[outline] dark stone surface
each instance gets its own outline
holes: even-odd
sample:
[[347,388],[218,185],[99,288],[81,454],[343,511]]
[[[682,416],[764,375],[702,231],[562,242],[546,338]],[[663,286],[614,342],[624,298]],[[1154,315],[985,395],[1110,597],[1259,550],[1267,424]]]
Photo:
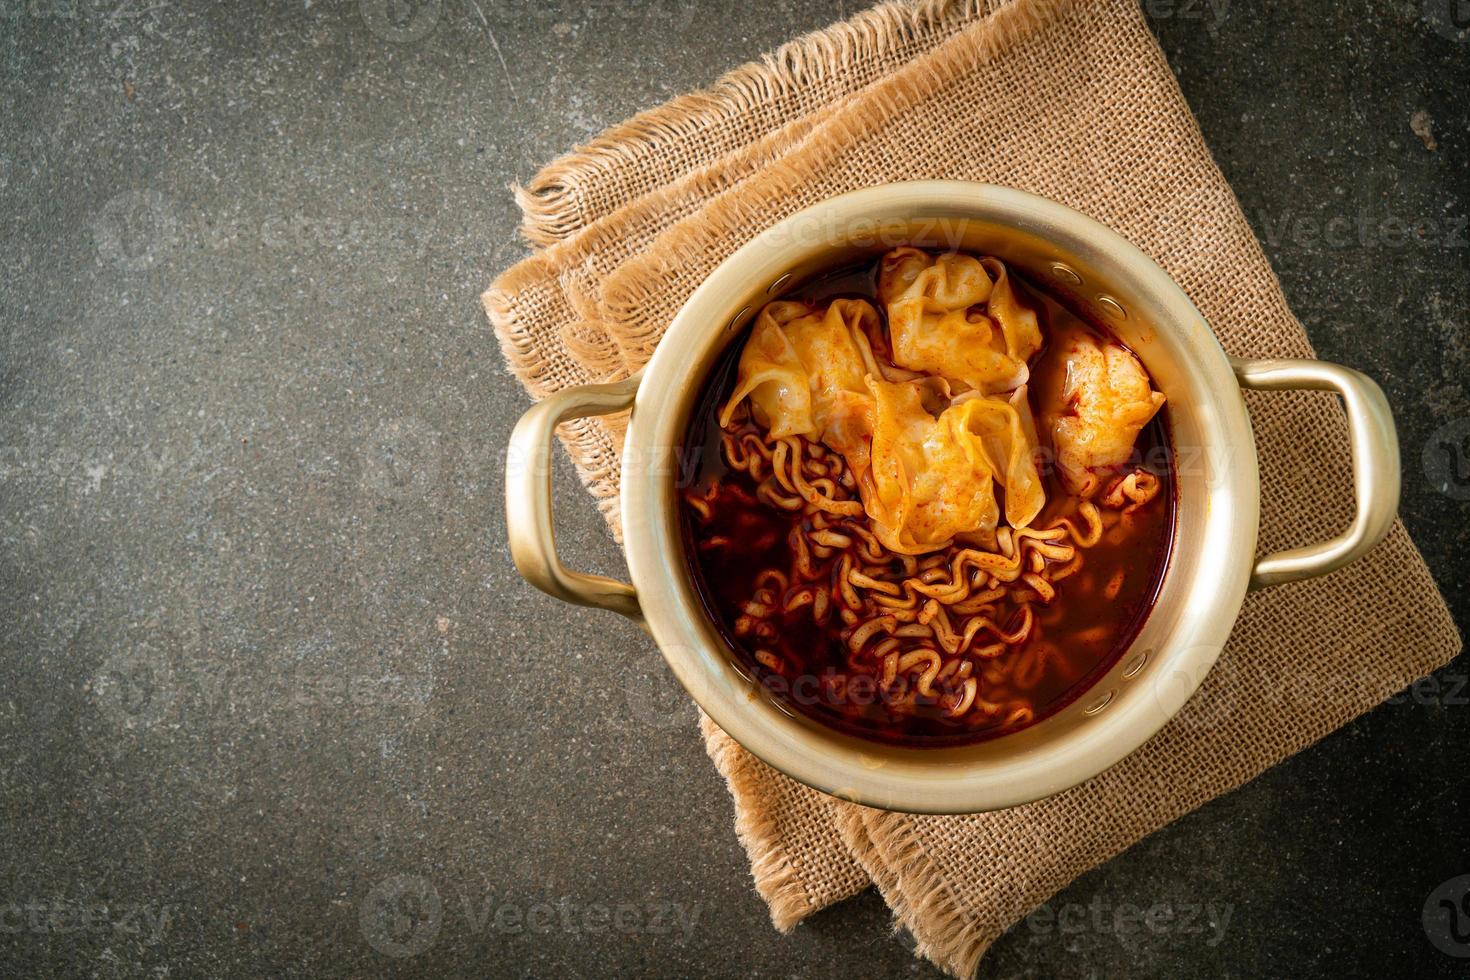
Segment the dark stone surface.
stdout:
[[[4,624],[0,671],[0,974],[123,976],[394,974],[934,975],[889,933],[884,906],[869,893],[780,937],[771,930],[732,831],[729,802],[693,731],[694,716],[644,638],[622,622],[550,601],[522,584],[506,557],[501,498],[502,447],[527,399],[505,371],[476,299],[493,274],[523,254],[507,183],[604,126],[703,82],[765,48],[857,9],[839,0],[682,9],[670,0],[535,3],[444,0],[419,39],[373,16],[386,2],[134,3],[117,0],[0,0],[0,209],[7,226],[0,266],[0,602]],[[1470,232],[1470,42],[1454,37],[1449,0],[1290,5],[1149,0],[1146,7],[1201,125],[1321,353],[1380,378],[1397,410],[1404,446],[1404,516],[1463,625],[1470,530]],[[1379,709],[1076,882],[1050,903],[1070,928],[1019,926],[986,959],[983,976],[1462,975],[1466,965],[1431,946],[1420,915],[1436,886],[1470,870],[1464,751],[1470,728],[1463,654],[1416,695]],[[619,554],[566,467],[556,477],[568,559],[576,566],[617,572]],[[1209,912],[1215,924],[1151,930],[1117,914],[1164,904]],[[439,929],[409,931],[407,948],[359,911],[384,897]],[[1397,239],[1397,223],[1433,223],[1422,239]],[[1330,219],[1348,219],[1354,231],[1324,239]]]

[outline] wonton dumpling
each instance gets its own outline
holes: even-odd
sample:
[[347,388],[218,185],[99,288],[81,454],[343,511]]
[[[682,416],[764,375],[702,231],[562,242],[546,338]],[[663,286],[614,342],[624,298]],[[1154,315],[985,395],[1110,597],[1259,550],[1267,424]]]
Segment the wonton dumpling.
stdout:
[[1015,528],[1028,527],[1043,508],[1046,499],[1044,486],[1036,465],[1038,438],[1025,387],[1021,386],[1005,401],[997,397],[964,397],[944,413],[940,420],[952,428],[955,440],[964,444],[966,437],[978,438],[986,456],[986,466],[1005,490],[1005,512],[1007,524]]
[[959,534],[993,532],[999,519],[993,473],[978,436],[961,433],[923,409],[918,386],[908,383],[896,384],[868,378],[876,407],[871,446],[871,470],[859,486],[877,538],[889,549],[902,554],[921,554],[947,546]]
[[[1023,385],[1004,398],[972,391],[953,400],[950,381],[930,374],[897,381],[885,379],[868,340],[880,326],[875,308],[862,300],[833,300],[824,310],[793,302],[771,302],[760,313],[740,358],[736,388],[721,411],[721,425],[727,426],[739,402],[749,397],[756,422],[766,427],[772,440],[797,434],[823,443],[844,457],[876,536],[888,549],[905,554],[922,554],[948,546],[958,535],[992,541],[1000,516],[995,484],[1004,488],[1006,519],[1014,527],[1028,526],[1046,501],[1035,465],[1036,434]],[[939,284],[938,294],[954,296],[954,282]],[[979,277],[989,287],[990,279],[976,262]]]
[[769,303],[763,308],[741,354],[736,388],[721,412],[721,425],[727,425],[736,405],[749,396],[758,422],[766,426],[774,440],[796,434],[819,440],[834,406],[843,392],[865,394],[864,376],[879,371],[867,337],[879,324],[876,309],[862,300],[834,300],[824,309],[812,310],[807,304],[786,301]]
[[1042,421],[1055,449],[1059,471],[1068,489],[1082,497],[1095,494],[1106,471],[1128,462],[1139,433],[1165,402],[1164,394],[1151,390],[1149,378],[1133,354],[1121,345],[1106,342],[1080,329],[1053,339],[1058,349],[1047,355],[1048,369],[1038,381],[1042,402]]
[[1011,283],[1006,266],[996,257],[984,257],[980,262],[995,280],[987,307],[988,314],[1000,324],[1006,348],[1011,356],[1023,362],[1029,361],[1043,346],[1043,338],[1035,311],[1022,303],[1017,297]]
[[894,362],[905,369],[938,375],[961,387],[991,393],[1011,390],[1027,381],[1026,360],[1042,346],[1035,314],[1016,301],[1002,262],[956,253],[935,256],[907,246],[887,252],[880,265],[877,296],[887,309]]
[[964,253],[949,253],[935,256],[914,247],[899,247],[885,254],[880,264],[877,288],[879,301],[887,305],[903,299],[922,298],[932,301],[936,309],[943,311],[961,309],[986,302],[991,292],[992,283],[978,258]]
[[889,383],[869,378],[872,410],[855,415],[848,437],[838,441],[828,432],[827,444],[843,454],[858,481],[864,504],[880,542],[899,553],[918,554],[942,548],[959,535],[991,540],[1000,517],[995,492],[996,482],[1005,490],[1006,521],[1013,527],[1028,527],[1045,504],[1045,491],[1034,461],[1038,441],[1023,387],[1006,400],[976,395],[959,401],[936,418],[924,408],[922,382]]

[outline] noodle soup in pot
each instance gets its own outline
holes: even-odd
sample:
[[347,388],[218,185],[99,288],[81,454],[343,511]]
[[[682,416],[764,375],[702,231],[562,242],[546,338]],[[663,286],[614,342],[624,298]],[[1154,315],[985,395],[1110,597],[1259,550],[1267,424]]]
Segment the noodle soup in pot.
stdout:
[[1136,355],[1079,304],[1041,290],[994,256],[900,248],[821,274],[762,308],[712,373],[690,422],[685,444],[700,466],[680,495],[685,555],[699,594],[738,668],[784,709],[865,739],[910,746],[944,746],[984,740],[1025,729],[1075,700],[1119,661],[1148,615],[1168,561],[1175,520],[1173,461],[1161,395]]
[[[1162,730],[1196,692],[1225,647],[1248,592],[1327,574],[1368,553],[1392,525],[1398,496],[1398,443],[1383,392],[1358,371],[1318,361],[1229,357],[1179,283],[1125,237],[1063,204],[1010,188],[947,180],[864,187],[791,214],[737,247],[688,295],[642,368],[552,393],[527,411],[511,435],[506,472],[507,539],[518,570],[538,588],[565,601],[618,613],[645,629],[680,684],[731,742],[799,782],[854,803],[904,812],[971,813],[1018,805],[1065,791],[1117,764]],[[1355,517],[1340,534],[1257,555],[1261,483],[1244,391],[1336,391],[1349,419]],[[556,552],[550,474],[555,436],[572,422],[594,465],[620,452],[616,481],[627,581],[570,569]],[[741,760],[710,743],[729,766]]]

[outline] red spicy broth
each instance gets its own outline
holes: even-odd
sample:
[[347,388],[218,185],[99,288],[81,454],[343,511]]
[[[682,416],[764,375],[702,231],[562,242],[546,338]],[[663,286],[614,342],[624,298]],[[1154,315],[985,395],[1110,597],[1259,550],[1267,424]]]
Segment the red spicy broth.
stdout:
[[[781,706],[853,735],[891,744],[938,746],[978,741],[1018,731],[1049,716],[1077,698],[1111,668],[1128,648],[1150,610],[1167,564],[1174,523],[1173,457],[1162,412],[1143,429],[1124,470],[1152,474],[1160,489],[1148,503],[1113,511],[1101,507],[1101,539],[1081,551],[1076,570],[1057,581],[1050,602],[1024,590],[1011,590],[987,606],[987,622],[956,657],[978,681],[975,707],[958,718],[949,716],[958,698],[957,675],[924,686],[900,676],[886,679],[877,664],[855,664],[848,641],[853,627],[832,614],[819,623],[809,601],[787,611],[784,603],[751,626],[751,608],[770,608],[776,583],[768,571],[792,568],[796,535],[812,532],[813,514],[781,510],[762,499],[755,478],[730,466],[722,444],[719,410],[733,389],[744,337],[721,359],[693,416],[685,441],[701,461],[692,486],[680,488],[685,554],[707,612],[720,627],[734,663]],[[1017,296],[1036,312],[1047,344],[1033,360],[1033,379],[1046,369],[1051,339],[1066,331],[1085,331],[1119,344],[1103,325],[1079,315],[1049,295],[1013,276]],[[835,270],[781,297],[818,306],[838,297],[871,301],[886,325],[886,313],[876,297],[877,259]],[[1080,526],[1079,499],[1069,494],[1052,465],[1042,467],[1047,503],[1032,527],[1049,528],[1064,517]],[[836,608],[843,605],[835,560],[812,583]],[[995,651],[1006,636],[1015,637],[1025,625],[1025,638]],[[800,586],[792,572],[784,595],[793,596]],[[904,575],[894,563],[895,582]]]

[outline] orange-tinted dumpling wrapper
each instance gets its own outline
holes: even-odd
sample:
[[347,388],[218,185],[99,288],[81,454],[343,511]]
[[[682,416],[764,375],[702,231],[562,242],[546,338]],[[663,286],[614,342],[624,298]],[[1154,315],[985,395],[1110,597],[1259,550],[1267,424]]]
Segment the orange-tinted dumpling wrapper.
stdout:
[[737,406],[748,397],[755,419],[775,439],[798,435],[821,442],[844,457],[878,540],[896,553],[921,554],[948,546],[958,535],[992,539],[1001,515],[995,485],[1004,489],[1006,521],[1016,527],[1028,526],[1044,504],[1044,491],[1034,463],[1036,437],[1023,386],[1006,396],[985,396],[974,390],[952,403],[948,380],[926,374],[912,380],[886,381],[868,341],[879,326],[876,309],[861,300],[836,300],[820,311],[801,303],[775,302],[763,308],[741,354],[735,390],[721,411],[721,425],[728,425]]
[[1036,464],[1039,447],[1037,431],[1027,396],[1027,388],[1023,386],[1004,399],[997,397],[970,397],[959,400],[941,416],[941,421],[951,427],[953,440],[977,454],[983,452],[986,467],[1003,488],[1006,522],[1015,529],[1030,526],[1042,509],[1046,500],[1044,485]]
[[885,383],[869,378],[876,408],[868,474],[859,480],[865,506],[881,543],[898,553],[917,554],[943,548],[960,535],[989,539],[997,528],[1000,514],[995,491],[997,483],[1004,489],[1006,523],[1016,528],[1029,526],[1045,505],[1045,490],[1036,466],[1037,438],[1023,387],[1009,399],[975,397],[958,402],[936,418],[922,407],[919,383]]
[[936,256],[908,246],[888,252],[879,265],[878,297],[887,309],[894,362],[904,369],[942,376],[959,390],[975,390],[987,393],[1009,391],[1027,382],[1027,360],[1041,348],[1042,338],[1035,314],[1017,300],[1002,262],[955,252]]
[[1063,482],[1070,491],[1081,496],[1094,495],[1109,472],[1129,461],[1139,433],[1165,403],[1165,395],[1153,390],[1147,373],[1130,350],[1083,330],[1073,330],[1054,338],[1055,349],[1047,354],[1045,369],[1037,375],[1043,425],[1052,443]]
[[859,300],[834,300],[824,309],[813,310],[806,304],[786,301],[769,303],[760,312],[740,358],[736,388],[721,411],[721,425],[727,425],[737,405],[748,396],[757,421],[767,427],[773,440],[796,434],[819,440],[834,410],[847,394],[867,395],[864,377],[879,370],[867,337],[878,328],[878,313],[869,303]]
[[875,402],[870,471],[859,483],[864,505],[880,541],[890,550],[905,554],[920,554],[947,546],[959,534],[994,532],[1000,514],[994,491],[994,474],[980,437],[931,415],[922,405],[919,387],[912,383],[890,383],[870,377],[867,381]]

